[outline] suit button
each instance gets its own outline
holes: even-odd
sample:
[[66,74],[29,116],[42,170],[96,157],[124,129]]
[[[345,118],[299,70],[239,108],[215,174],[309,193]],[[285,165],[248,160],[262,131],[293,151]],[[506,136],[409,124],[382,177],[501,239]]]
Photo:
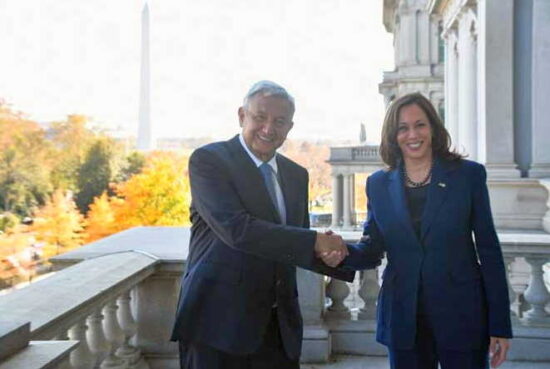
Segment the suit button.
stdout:
[[279,278],[276,282],[276,286],[280,286],[282,282]]

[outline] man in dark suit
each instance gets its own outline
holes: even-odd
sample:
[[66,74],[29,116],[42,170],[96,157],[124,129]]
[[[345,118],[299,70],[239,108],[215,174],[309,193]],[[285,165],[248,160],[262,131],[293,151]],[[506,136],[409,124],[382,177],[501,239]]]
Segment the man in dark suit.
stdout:
[[[192,224],[189,257],[183,278],[172,340],[179,340],[181,367],[187,369],[257,369],[261,368],[298,369],[302,338],[302,321],[298,303],[295,265],[349,281],[353,280],[353,273],[332,269],[323,264],[317,256],[329,253],[343,256],[348,253],[340,237],[332,234],[323,234],[309,230],[308,199],[308,175],[305,169],[275,151],[283,144],[293,124],[294,101],[284,88],[272,82],[262,80],[252,87],[238,112],[242,133],[228,141],[213,143],[197,149],[190,158],[189,169],[192,196],[191,215]],[[372,266],[380,263],[377,257]]]

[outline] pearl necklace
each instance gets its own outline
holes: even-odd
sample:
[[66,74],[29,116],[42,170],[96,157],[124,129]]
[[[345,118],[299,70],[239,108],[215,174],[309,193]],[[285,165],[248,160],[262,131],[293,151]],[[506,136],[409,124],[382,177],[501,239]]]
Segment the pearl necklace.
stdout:
[[407,172],[405,163],[404,165],[403,163],[403,173],[406,183],[412,187],[419,187],[423,186],[427,184],[431,178],[433,166],[433,160],[426,176],[423,180],[419,182],[415,182],[411,180]]

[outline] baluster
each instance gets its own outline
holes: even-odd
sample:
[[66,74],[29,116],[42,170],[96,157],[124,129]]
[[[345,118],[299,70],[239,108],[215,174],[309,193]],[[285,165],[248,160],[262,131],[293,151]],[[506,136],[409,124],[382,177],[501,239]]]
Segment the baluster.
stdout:
[[359,310],[358,317],[359,320],[376,319],[376,306],[377,296],[380,288],[378,282],[378,271],[379,270],[375,269],[363,271],[363,277],[361,280],[360,288],[358,293],[360,297],[364,302],[364,306]]
[[103,328],[103,315],[100,308],[93,313],[88,317],[88,343],[91,351],[95,357],[94,364],[94,368],[97,368],[104,361],[108,354],[110,349],[110,345],[105,336]]
[[[61,362],[57,367],[57,369],[71,369],[72,367],[70,361],[70,354],[69,357],[68,357]],[[67,331],[64,329],[57,334],[57,336],[53,339],[62,341],[67,340],[69,339]]]
[[331,304],[328,308],[326,314],[329,319],[351,319],[351,313],[348,307],[344,305],[344,300],[349,296],[350,290],[346,282],[339,280],[335,278],[331,278],[331,280],[326,289],[326,294],[331,300]]
[[104,318],[103,325],[105,337],[109,343],[109,351],[107,357],[101,364],[100,368],[105,369],[126,369],[127,367],[125,361],[119,358],[115,354],[116,351],[124,341],[124,333],[120,327],[117,317],[117,311],[118,307],[115,300],[113,300],[104,307]]
[[71,352],[70,357],[70,362],[73,369],[92,369],[95,363],[95,357],[91,351],[90,351],[86,337],[86,331],[88,328],[86,324],[86,320],[85,317],[82,321],[74,325],[69,331],[69,336],[71,340],[75,340],[79,341],[79,345]]
[[531,274],[528,287],[524,294],[525,300],[531,305],[531,309],[524,313],[524,317],[520,320],[527,325],[546,326],[550,326],[550,316],[545,310],[545,306],[550,300],[550,294],[547,289],[544,280],[544,272],[542,268],[549,258],[543,257],[530,256],[524,258],[531,267]]
[[515,260],[515,256],[504,256],[504,260],[506,268],[506,278],[507,280],[510,305],[511,316],[514,320],[520,317],[520,308],[519,295],[513,290],[510,278],[512,271],[512,264]]
[[129,368],[135,367],[141,358],[141,354],[140,350],[130,344],[130,339],[137,333],[137,325],[132,314],[130,303],[131,299],[129,290],[119,297],[118,302],[119,307],[118,314],[118,319],[124,334],[124,340],[121,347],[116,352],[117,356],[125,360],[129,364]]

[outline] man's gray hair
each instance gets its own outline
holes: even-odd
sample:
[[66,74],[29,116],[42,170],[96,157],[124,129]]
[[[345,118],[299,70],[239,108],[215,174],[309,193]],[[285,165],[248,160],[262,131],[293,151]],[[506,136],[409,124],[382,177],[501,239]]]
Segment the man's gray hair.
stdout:
[[259,94],[264,97],[271,96],[275,96],[280,97],[286,99],[290,103],[293,114],[295,110],[295,104],[294,99],[286,90],[286,89],[274,82],[266,80],[261,80],[263,81],[256,82],[250,89],[246,95],[243,102],[243,106],[246,110],[248,107],[250,99]]

